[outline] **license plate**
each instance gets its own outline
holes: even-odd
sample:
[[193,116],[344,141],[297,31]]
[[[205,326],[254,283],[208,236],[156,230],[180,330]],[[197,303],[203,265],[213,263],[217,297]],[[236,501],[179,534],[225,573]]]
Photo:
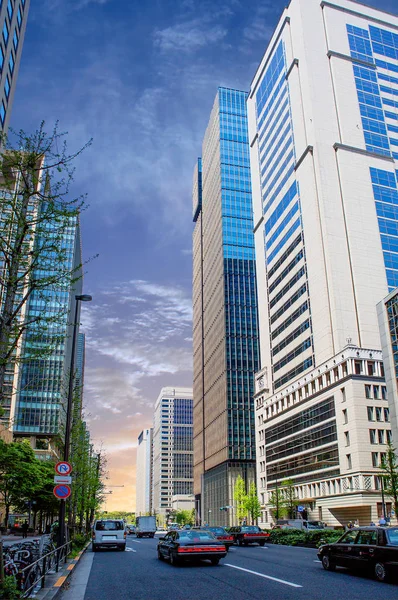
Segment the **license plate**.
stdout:
[[116,540],[117,538],[117,536],[111,535],[107,536],[103,536],[102,539],[105,540]]

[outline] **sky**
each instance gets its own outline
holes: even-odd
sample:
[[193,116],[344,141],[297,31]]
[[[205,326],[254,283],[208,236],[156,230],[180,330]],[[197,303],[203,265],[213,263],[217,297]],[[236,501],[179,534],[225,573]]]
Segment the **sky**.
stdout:
[[[100,254],[85,267],[84,292],[93,296],[93,302],[84,304],[81,331],[86,332],[85,413],[95,445],[106,452],[108,472],[106,510],[134,510],[136,450],[138,433],[152,425],[154,404],[162,386],[192,386],[192,176],[218,86],[247,90],[286,2],[279,0],[52,0],[32,0],[11,120],[11,127],[33,133],[44,119],[49,132],[58,119],[61,131],[67,131],[70,151],[78,149],[93,137],[93,145],[76,160],[75,191],[88,194],[88,207],[82,216],[82,244],[84,259]],[[369,5],[397,13],[396,0],[368,0]]]

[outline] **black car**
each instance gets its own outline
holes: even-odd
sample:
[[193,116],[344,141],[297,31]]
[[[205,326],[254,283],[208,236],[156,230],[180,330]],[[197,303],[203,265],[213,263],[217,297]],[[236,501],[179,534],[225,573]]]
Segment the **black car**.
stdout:
[[257,543],[261,546],[264,546],[269,536],[269,533],[262,531],[259,527],[255,526],[237,526],[233,527],[230,527],[228,533],[234,537],[234,541],[240,546],[247,545],[250,543]]
[[398,527],[359,527],[346,532],[337,542],[320,546],[318,556],[325,570],[334,571],[338,565],[351,569],[365,569],[372,572],[379,581],[387,581],[390,575],[398,574]]
[[182,561],[197,559],[209,559],[213,565],[217,565],[222,557],[226,557],[226,549],[225,545],[217,540],[211,532],[204,530],[184,530],[180,531],[169,531],[166,536],[160,537],[157,549],[159,560],[169,559],[171,565],[175,565]]
[[194,527],[193,530],[201,529],[206,531],[210,531],[216,538],[218,540],[223,543],[226,547],[228,553],[229,547],[233,545],[235,541],[233,535],[228,532],[225,527],[219,526],[206,526],[204,527]]

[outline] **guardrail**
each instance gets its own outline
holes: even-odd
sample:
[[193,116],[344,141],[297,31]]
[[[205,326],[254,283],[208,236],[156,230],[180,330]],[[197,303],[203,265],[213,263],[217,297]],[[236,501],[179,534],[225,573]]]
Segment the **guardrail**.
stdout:
[[67,557],[71,550],[72,541],[69,541],[61,546],[43,555],[38,559],[25,567],[19,570],[15,577],[16,577],[18,588],[23,594],[22,598],[29,598],[30,594],[38,587],[44,588],[45,586],[46,575],[50,573],[58,572],[61,561],[67,562]]

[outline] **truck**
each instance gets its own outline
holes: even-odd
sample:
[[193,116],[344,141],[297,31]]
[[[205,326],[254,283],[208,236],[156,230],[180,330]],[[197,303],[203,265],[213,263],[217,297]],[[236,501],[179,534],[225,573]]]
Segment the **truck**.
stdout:
[[136,537],[139,538],[144,537],[148,537],[153,538],[156,532],[156,516],[140,516],[136,518]]

